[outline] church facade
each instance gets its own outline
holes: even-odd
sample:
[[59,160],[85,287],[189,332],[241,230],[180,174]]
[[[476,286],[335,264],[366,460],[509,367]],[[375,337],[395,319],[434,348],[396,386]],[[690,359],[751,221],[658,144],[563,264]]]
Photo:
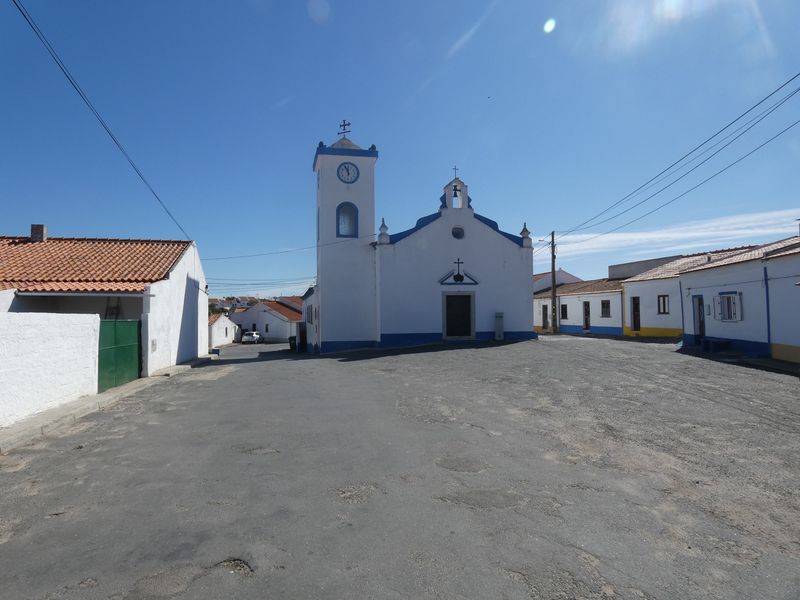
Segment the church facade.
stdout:
[[525,225],[518,236],[500,230],[495,222],[475,212],[465,183],[456,177],[447,184],[438,202],[437,211],[419,219],[412,229],[391,234],[383,219],[375,239],[374,175],[378,152],[374,145],[365,150],[344,137],[328,147],[320,142],[312,165],[317,177],[317,281],[303,297],[307,349],[311,352],[331,352],[370,347],[400,347],[448,341],[533,339],[532,304],[532,243]]

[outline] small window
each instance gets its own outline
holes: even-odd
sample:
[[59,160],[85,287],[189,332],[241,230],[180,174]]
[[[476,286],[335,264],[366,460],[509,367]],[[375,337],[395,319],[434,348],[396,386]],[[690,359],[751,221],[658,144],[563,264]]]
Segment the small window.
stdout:
[[358,237],[358,210],[355,205],[349,202],[344,202],[337,207],[336,214],[337,237],[341,237],[354,238]]
[[742,316],[740,295],[736,293],[724,293],[717,297],[715,304],[717,305],[719,318],[723,321],[742,321]]
[[257,325],[258,324],[254,323],[252,325],[251,331],[257,331]]
[[601,300],[601,318],[611,318],[611,311],[610,300]]
[[456,239],[463,239],[464,237],[464,229],[461,227],[453,227],[451,232],[453,237]]
[[563,320],[567,320],[568,318],[568,309],[566,304],[561,304],[561,319]]
[[313,307],[311,306],[307,306],[306,309],[306,322],[309,324],[313,324]]
[[228,335],[228,327],[225,327],[225,334],[224,334],[226,338]]
[[669,314],[669,295],[658,295],[658,314]]
[[265,323],[265,328],[264,326],[265,333],[268,333],[269,331],[269,324],[267,323]]

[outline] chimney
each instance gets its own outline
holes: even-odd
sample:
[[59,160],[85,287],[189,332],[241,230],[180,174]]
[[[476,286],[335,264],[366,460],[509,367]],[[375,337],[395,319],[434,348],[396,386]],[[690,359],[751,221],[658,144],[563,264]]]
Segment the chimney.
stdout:
[[31,224],[31,241],[36,242],[42,242],[47,240],[47,226],[43,224]]

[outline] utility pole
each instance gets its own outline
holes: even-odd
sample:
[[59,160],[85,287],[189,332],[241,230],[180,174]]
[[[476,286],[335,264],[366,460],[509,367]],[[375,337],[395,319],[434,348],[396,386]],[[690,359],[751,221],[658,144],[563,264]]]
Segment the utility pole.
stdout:
[[551,233],[551,240],[550,244],[551,248],[551,333],[558,333],[558,323],[557,319],[558,313],[556,305],[556,258],[555,233],[553,230]]

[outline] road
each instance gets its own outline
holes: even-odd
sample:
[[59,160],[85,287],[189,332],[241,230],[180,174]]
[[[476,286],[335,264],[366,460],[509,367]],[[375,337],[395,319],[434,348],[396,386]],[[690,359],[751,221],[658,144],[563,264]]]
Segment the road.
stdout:
[[0,457],[0,596],[4,599],[374,598],[643,599],[797,599],[800,595],[800,402],[797,378],[682,355],[669,345],[559,336],[516,344],[313,358],[262,346],[226,347],[220,359],[153,385],[43,440]]

